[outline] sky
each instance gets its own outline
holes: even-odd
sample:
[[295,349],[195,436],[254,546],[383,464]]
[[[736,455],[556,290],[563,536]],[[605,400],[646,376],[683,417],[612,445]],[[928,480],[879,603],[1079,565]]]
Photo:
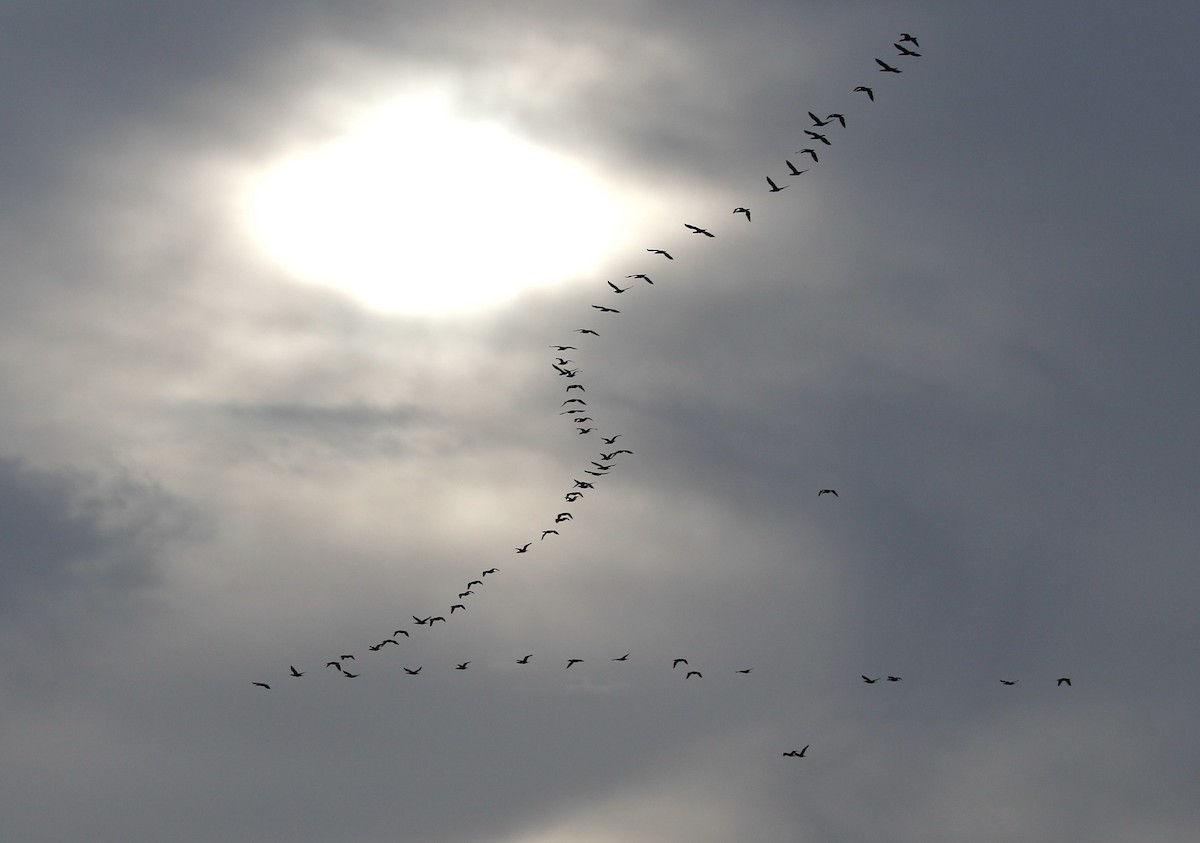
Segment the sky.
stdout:
[[[1194,230],[1199,217],[1193,70],[1200,11],[1186,3],[704,2],[344,2],[8,2],[3,9],[0,262],[0,814],[11,841],[298,843],[715,843],[719,841],[1192,841],[1200,831],[1196,564],[1200,502]],[[898,55],[900,33],[914,35],[920,57]],[[847,121],[815,129],[808,112]]]

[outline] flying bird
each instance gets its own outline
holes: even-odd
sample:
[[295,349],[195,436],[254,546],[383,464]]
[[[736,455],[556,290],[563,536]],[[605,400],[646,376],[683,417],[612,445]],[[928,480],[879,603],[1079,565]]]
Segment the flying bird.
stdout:
[[410,637],[410,633],[406,630],[401,629],[393,632],[393,637],[398,635],[402,635],[406,637]]
[[846,125],[845,119],[843,114],[839,113],[832,113],[827,116],[828,121],[829,120],[837,119],[844,129]]
[[611,660],[616,661],[623,661],[627,660],[627,659],[630,654],[631,653],[627,653],[622,656],[611,659]]
[[900,42],[905,43],[911,43],[915,46],[919,48],[919,44],[917,39],[913,36],[907,33],[901,33]]
[[888,682],[895,682],[902,681],[902,677],[888,675],[886,678]]
[[896,47],[901,56],[920,57],[921,53],[910,50],[906,48],[899,43],[894,43],[893,47]]
[[562,512],[557,514],[555,518],[555,523],[559,523],[570,520],[573,520],[573,515],[569,512]]
[[876,63],[880,65],[880,72],[902,73],[902,71],[894,67],[889,65],[877,58],[875,58]]
[[680,663],[689,664],[687,660],[683,658],[678,658],[673,660],[673,669],[677,667]]
[[819,162],[818,156],[814,150],[810,148],[806,148],[801,150],[798,150],[796,154],[809,154],[814,162],[815,163]]
[[808,115],[813,121],[815,127],[822,127],[830,124],[829,119],[822,120],[816,116],[813,112],[809,111]]
[[585,435],[595,430],[593,428],[577,428],[577,435]]
[[586,406],[587,402],[585,400],[577,398],[565,399],[560,406],[565,406],[572,403],[581,405]]
[[458,594],[459,599],[462,599],[469,595],[473,595],[474,593],[473,591],[468,589],[467,591]]
[[468,665],[472,662],[468,661],[460,664],[457,664],[456,669],[461,670],[466,670]]
[[751,220],[751,213],[749,209],[744,207],[738,207],[732,210],[734,214],[740,213],[744,214],[748,222],[752,221]]
[[587,334],[594,335],[598,336],[598,332],[594,330],[588,329],[577,329],[574,331],[583,334]]
[[615,443],[615,440],[621,436],[621,434],[617,434],[609,438],[602,437],[604,443],[610,445]]
[[559,351],[574,350],[578,350],[577,347],[558,345],[552,345],[548,346]]
[[749,674],[753,668],[749,668],[751,669],[743,669],[737,670],[734,672],[741,674]]
[[269,684],[261,682],[253,682],[252,684],[256,686],[262,687],[269,690],[272,688]]
[[611,281],[607,281],[608,285],[612,288],[615,293],[619,294],[625,292],[633,287],[626,287],[624,288],[620,287]]
[[584,386],[580,384],[574,384],[566,386],[566,391],[574,390],[578,390],[586,392],[586,390]]
[[646,249],[648,252],[662,255],[670,260],[674,260],[673,256],[664,250],[658,249]]
[[807,169],[803,170],[797,169],[793,163],[789,160],[784,159],[789,169],[789,175],[796,176],[804,173],[808,171]]
[[343,671],[343,676],[346,678],[358,678],[361,674],[355,674]]
[[783,187],[777,186],[769,176],[765,178],[770,186],[769,192],[779,192],[784,189],[788,188],[788,184]]
[[627,279],[628,278],[640,279],[645,281],[652,286],[654,283],[647,275],[643,274],[626,275]]
[[373,652],[377,651],[381,649],[382,645],[369,645],[368,650]]
[[837,491],[833,489],[823,489],[818,492],[818,496],[820,496],[828,493],[838,497]]
[[862,674],[863,681],[868,684],[873,684],[879,681],[879,678],[872,679]]
[[337,668],[340,672],[341,668],[340,663],[336,661],[332,661],[325,664],[325,666],[331,666]]
[[700,227],[684,223],[685,227],[695,234],[701,234],[710,238],[715,238],[715,235],[706,229]]
[[445,616],[437,616],[429,618],[429,624],[431,627],[437,621],[447,622]]
[[577,659],[573,658],[568,660],[566,668],[570,668],[573,664],[583,662],[583,659]]
[[295,667],[290,665],[291,676],[296,677],[301,677],[305,673],[297,671]]
[[798,751],[794,750],[788,752],[784,752],[782,756],[799,757],[804,757],[809,745],[806,745],[804,748]]
[[425,625],[429,624],[432,616],[429,616],[425,618],[419,618],[416,616],[412,616],[415,624],[420,625]]
[[466,607],[462,604],[455,604],[450,607],[450,613],[453,614],[456,609],[461,609],[465,611]]
[[517,659],[517,664],[529,664],[529,660],[534,657],[532,652],[529,655],[522,659]]
[[807,135],[814,140],[818,140],[827,145],[832,145],[825,135],[808,130],[804,130]]
[[408,669],[407,667],[403,668],[407,674],[412,675],[416,675],[420,673],[424,666],[421,666],[416,669]]
[[865,85],[860,85],[855,89],[855,92],[862,91],[871,102],[875,102],[875,88],[869,88]]
[[690,671],[685,675],[685,679],[694,676],[702,678],[702,674],[698,671]]
[[620,313],[620,311],[616,309],[603,306],[599,305],[591,305],[591,307],[605,313]]
[[472,586],[479,585],[483,585],[482,581],[477,579],[471,581],[467,584],[467,588],[471,588]]
[[1006,680],[1000,679],[1000,683],[1007,686],[1011,686],[1016,684],[1020,680]]
[[522,546],[515,548],[517,553],[526,553],[531,544],[531,541]]
[[1067,677],[1058,678],[1056,685],[1060,686],[1065,683],[1067,686],[1071,686],[1071,679]]
[[340,655],[339,658],[343,660],[349,659],[350,660],[356,660],[354,655]]
[[560,535],[558,531],[553,529],[543,530],[541,536],[541,541],[549,534]]
[[499,571],[499,569],[494,567],[481,572],[481,576],[486,576],[490,574],[493,574]]

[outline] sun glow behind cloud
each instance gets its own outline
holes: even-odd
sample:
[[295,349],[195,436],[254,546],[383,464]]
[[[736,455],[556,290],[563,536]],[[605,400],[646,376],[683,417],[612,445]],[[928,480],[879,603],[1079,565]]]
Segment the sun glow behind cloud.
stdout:
[[507,300],[522,290],[590,272],[629,232],[616,190],[564,156],[532,144],[498,124],[465,119],[442,97],[428,96],[402,99],[359,116],[337,140],[287,156],[251,179],[240,204],[244,223],[263,250],[298,279],[333,287],[377,310],[432,314],[479,309]]

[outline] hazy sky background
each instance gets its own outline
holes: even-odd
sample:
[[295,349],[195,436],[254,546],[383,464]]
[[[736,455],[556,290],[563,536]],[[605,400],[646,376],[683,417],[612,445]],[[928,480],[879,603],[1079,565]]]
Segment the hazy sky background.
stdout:
[[[661,843],[744,841],[1194,841],[1200,830],[1196,663],[1200,473],[1197,365],[1195,40],[1200,12],[1188,3],[825,3],[605,2],[85,3],[7,2],[1,16],[0,283],[0,816],[10,841]],[[343,141],[386,105],[439,101],[458,122],[401,121],[395,160],[331,176],[342,195],[305,185],[284,207],[326,214],[283,240],[307,248],[328,236],[336,267],[372,256],[396,307],[384,311],[344,289],[307,282],[249,226],[244,196],[272,168]],[[789,179],[784,158],[806,167],[808,112],[846,114],[808,173]],[[602,451],[632,449],[575,504],[562,497]],[[560,411],[567,383],[582,383],[596,432],[580,436]],[[425,293],[450,289],[481,305],[430,313],[415,306]],[[552,343],[575,345],[576,380],[554,375]],[[918,37],[922,58],[895,57],[901,31]],[[430,631],[411,620],[468,606]],[[455,596],[489,567],[501,569],[461,602]],[[347,652],[357,679],[323,666]],[[368,652],[399,627],[412,638]],[[904,677],[868,687],[859,675]]]

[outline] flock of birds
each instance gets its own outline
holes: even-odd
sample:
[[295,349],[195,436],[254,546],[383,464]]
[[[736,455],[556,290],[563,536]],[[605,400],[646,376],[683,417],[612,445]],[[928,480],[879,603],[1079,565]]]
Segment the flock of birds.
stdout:
[[[601,435],[586,399],[586,386],[576,381],[581,371],[574,359],[563,355],[581,350],[572,344],[555,344],[550,346],[556,355],[550,365],[558,376],[570,382],[565,387],[566,396],[557,411],[575,426],[577,435],[599,438],[603,445],[583,473],[588,479],[575,479],[562,498],[568,504],[573,504],[597,487],[596,483],[614,469],[622,455],[632,455],[633,451],[617,444],[623,434]],[[827,133],[819,130],[831,126],[846,128],[846,118],[840,111],[823,115],[808,111],[812,126],[803,130],[810,145],[796,151],[795,155],[807,155],[812,165],[819,162],[820,149],[834,145]],[[412,615],[412,626],[431,629],[438,623],[445,623],[458,612],[467,612],[467,599],[477,594],[475,588],[482,588],[487,577],[501,572],[498,567],[490,567],[466,583],[444,614]],[[324,668],[332,668],[339,677],[352,679],[360,676],[358,668],[348,669],[346,664],[357,661],[354,653],[344,653],[325,663]],[[615,295],[624,295],[639,285],[653,286],[655,282],[647,273],[639,272],[624,276],[633,283],[624,286],[607,280],[608,291]],[[900,59],[920,57],[918,39],[909,33],[902,33],[894,45]],[[557,527],[574,520],[574,514],[567,508],[554,514],[553,525],[541,530],[536,543],[561,534]],[[379,652],[389,645],[400,647],[400,638],[411,638],[410,629],[398,628],[377,642],[366,647],[369,652]],[[670,670],[689,668],[681,672],[684,680],[704,678],[703,671],[692,669],[686,658],[673,658]],[[717,235],[708,228],[684,222],[684,227],[694,235],[713,240]],[[893,675],[873,677],[861,674],[864,684],[902,681],[902,677]],[[810,170],[798,168],[791,159],[783,159],[788,171],[784,179],[796,178]],[[791,186],[767,175],[768,193],[777,194]],[[591,304],[596,315],[619,315],[621,310],[606,304]],[[875,57],[879,73],[900,74],[902,69]],[[646,252],[669,261],[675,261],[675,255],[661,248],[647,248]],[[865,94],[869,101],[875,102],[874,87],[859,84],[852,92]],[[581,338],[601,336],[599,330],[582,326],[574,330]],[[731,212],[752,222],[752,209],[739,204]],[[516,555],[529,553],[536,541],[531,539],[514,547]],[[425,665],[401,666],[405,674],[411,676],[421,675]],[[784,757],[804,758],[809,748],[806,744],[802,749],[783,752]],[[289,665],[291,678],[302,678],[307,672]],[[516,664],[528,665],[533,657],[532,652],[515,659]],[[817,496],[839,496],[835,489],[827,488],[818,490]],[[581,658],[568,658],[563,670],[586,661]],[[454,663],[454,670],[467,671],[472,661]],[[745,676],[751,673],[753,667],[741,667],[731,672]],[[1015,686],[1019,679],[999,679],[1002,686]],[[607,661],[626,662],[632,653],[626,653]],[[1070,677],[1060,677],[1055,684],[1071,686]],[[270,690],[272,686],[266,682],[252,682],[254,686]]]

